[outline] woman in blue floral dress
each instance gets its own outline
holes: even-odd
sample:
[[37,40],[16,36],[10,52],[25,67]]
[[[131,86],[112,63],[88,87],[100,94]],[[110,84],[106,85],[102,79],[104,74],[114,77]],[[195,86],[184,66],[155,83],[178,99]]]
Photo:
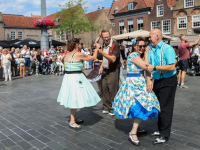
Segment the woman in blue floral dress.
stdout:
[[144,70],[147,70],[147,67],[144,61],[145,42],[144,38],[140,37],[138,37],[136,41],[136,47],[135,45],[136,52],[131,53],[128,57],[127,64],[127,76],[123,82],[117,94],[114,99],[114,101],[112,106],[115,115],[121,118],[127,119],[128,118],[135,118],[134,120],[133,127],[130,133],[129,134],[129,138],[134,145],[138,146],[140,145],[139,141],[137,137],[137,130],[142,120],[146,120],[150,117],[151,118],[157,118],[160,110],[160,106],[157,98],[155,94],[153,93],[149,93],[146,89],[146,81],[143,75]]

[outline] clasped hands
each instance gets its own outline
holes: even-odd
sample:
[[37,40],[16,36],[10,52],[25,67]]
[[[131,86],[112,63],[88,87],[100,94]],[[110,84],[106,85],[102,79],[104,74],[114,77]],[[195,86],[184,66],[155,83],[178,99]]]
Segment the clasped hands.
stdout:
[[145,70],[151,73],[153,71],[154,67],[154,66],[149,63],[147,64],[148,63],[145,64],[146,66]]

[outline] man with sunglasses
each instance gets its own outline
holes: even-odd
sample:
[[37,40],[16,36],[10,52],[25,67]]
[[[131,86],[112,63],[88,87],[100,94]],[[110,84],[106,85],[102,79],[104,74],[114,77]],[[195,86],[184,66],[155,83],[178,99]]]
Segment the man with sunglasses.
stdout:
[[158,125],[158,131],[155,132],[151,135],[160,137],[153,141],[153,144],[159,144],[167,142],[169,140],[172,121],[173,112],[175,95],[177,86],[177,79],[175,66],[176,60],[176,55],[174,50],[171,46],[167,44],[162,41],[162,33],[160,29],[155,29],[150,32],[149,38],[150,42],[150,48],[148,51],[148,56],[150,64],[147,65],[148,69],[149,72],[152,72],[153,77],[155,80],[153,85],[150,78],[151,77],[149,73],[147,72],[147,87],[149,92],[153,90],[156,95],[158,99],[160,104],[161,112],[159,113],[157,125]]
[[121,67],[120,58],[120,48],[119,44],[112,39],[109,31],[107,30],[103,30],[101,34],[102,40],[103,38],[103,43],[102,50],[99,50],[99,55],[100,53],[103,57],[103,64],[102,62],[99,72],[100,75],[102,72],[102,96],[104,109],[103,112],[105,114],[114,115],[112,107],[112,103],[114,100],[114,98],[118,91],[119,87],[119,83],[120,65]]

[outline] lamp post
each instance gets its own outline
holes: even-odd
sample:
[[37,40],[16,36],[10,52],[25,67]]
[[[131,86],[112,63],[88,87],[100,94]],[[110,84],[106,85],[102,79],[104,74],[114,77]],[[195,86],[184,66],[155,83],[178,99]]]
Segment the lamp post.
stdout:
[[[48,39],[47,28],[43,26],[42,28],[41,26],[41,39],[40,46],[42,51],[44,49],[42,48],[47,48],[48,51],[49,49],[49,43]],[[46,17],[46,0],[41,0],[41,15],[42,19],[44,17]]]

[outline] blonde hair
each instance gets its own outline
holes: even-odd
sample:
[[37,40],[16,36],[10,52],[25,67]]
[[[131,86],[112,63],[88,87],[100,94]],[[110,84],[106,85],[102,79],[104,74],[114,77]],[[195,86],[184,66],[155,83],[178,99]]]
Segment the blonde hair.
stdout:
[[4,48],[2,52],[4,55],[4,51],[8,51],[6,52],[9,53],[8,49]]

